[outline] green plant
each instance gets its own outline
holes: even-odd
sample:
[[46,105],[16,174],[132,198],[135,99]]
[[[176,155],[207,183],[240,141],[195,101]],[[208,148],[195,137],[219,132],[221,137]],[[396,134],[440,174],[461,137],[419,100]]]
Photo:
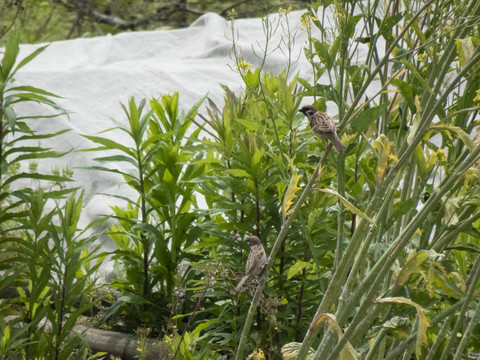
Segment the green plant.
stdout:
[[[467,135],[477,126],[474,120],[479,107],[473,101],[478,82],[479,47],[474,44],[480,9],[478,4],[459,2],[443,5],[405,3],[405,12],[389,4],[377,31],[374,26],[377,3],[366,9],[363,3],[325,3],[322,8],[319,1],[304,16],[304,23],[319,27],[322,40],[312,38],[306,52],[319,79],[323,73],[330,74],[331,84],[309,84],[302,80],[307,94],[321,97],[316,104],[320,109],[325,101],[334,101],[338,108],[341,128],[346,128],[348,139],[357,139],[349,148],[346,158],[336,158],[338,204],[335,261],[332,274],[297,357],[303,359],[314,342],[323,322],[328,319],[328,326],[313,358],[335,359],[342,351],[356,358],[355,349],[374,357],[388,352],[390,359],[401,354],[408,358],[413,353],[420,358],[423,346],[428,342],[428,323],[420,304],[432,311],[431,324],[438,325],[454,311],[459,311],[454,326],[449,317],[434,345],[437,356],[444,358],[452,348],[459,358],[467,343],[475,344],[474,337],[462,339],[462,345],[456,348],[453,337],[447,334],[457,332],[468,309],[476,307],[472,295],[478,280],[478,254],[473,255],[474,266],[461,280],[470,287],[450,289],[452,276],[443,268],[459,257],[447,249],[459,248],[454,244],[462,232],[476,233],[478,211],[474,200],[479,181],[472,178],[480,149]],[[383,331],[372,349],[367,346],[368,337],[375,336],[375,324],[386,324],[402,307],[395,308],[391,303],[412,304],[418,311],[410,313],[411,335],[407,340],[396,341],[394,334]],[[354,41],[356,26],[361,19],[365,25],[359,42],[368,41],[370,49],[364,67],[350,62],[358,46]],[[330,37],[321,20],[328,9],[336,14],[335,36]],[[377,76],[380,80],[381,91],[360,105],[365,92]],[[306,200],[313,188],[310,182],[296,204],[295,210]],[[378,55],[375,45],[381,37],[387,44],[384,57]],[[250,310],[252,315],[265,281],[261,281]],[[449,77],[452,62],[458,59],[458,72]],[[383,91],[393,86],[398,89],[392,99]],[[453,31],[454,36],[438,42],[444,31]],[[440,145],[432,139],[435,134],[442,134]],[[279,234],[273,249],[286,233],[286,229]],[[460,300],[453,306],[449,305],[452,296]],[[242,342],[237,353],[237,358],[242,358]],[[470,244],[476,238],[463,234]],[[318,165],[325,166],[327,159],[325,155]],[[277,255],[272,249],[270,266]],[[349,326],[345,334],[335,330]],[[243,333],[248,333],[250,324],[246,322]],[[427,54],[415,59],[414,54]],[[460,202],[468,208],[460,210]]]
[[[73,194],[64,204],[64,197],[77,189],[64,187],[71,179],[71,171],[54,171],[50,174],[39,174],[35,163],[30,163],[30,171],[25,171],[25,161],[59,157],[65,154],[37,145],[28,145],[33,141],[52,138],[65,132],[66,129],[53,134],[38,134],[29,127],[28,122],[33,119],[50,118],[66,113],[50,99],[56,95],[31,86],[11,86],[15,73],[42,52],[46,47],[41,47],[16,64],[19,51],[18,36],[14,33],[9,39],[0,66],[0,243],[2,250],[0,261],[0,270],[2,274],[0,289],[17,289],[18,296],[10,300],[1,300],[0,305],[2,316],[13,315],[17,318],[8,322],[2,321],[0,325],[2,337],[0,351],[2,357],[11,358],[68,359],[72,350],[81,342],[79,336],[71,336],[73,326],[80,315],[94,305],[87,298],[94,285],[93,276],[99,265],[90,264],[96,259],[98,247],[89,252],[88,247],[96,239],[95,235],[81,238],[77,230],[82,204],[82,196],[77,200]],[[50,116],[16,116],[15,105],[26,102],[35,102],[49,106],[60,113]],[[47,207],[47,202],[56,205],[52,208]],[[28,179],[33,186],[28,187]]]
[[28,207],[27,214],[22,220],[19,229],[23,233],[22,240],[16,240],[15,251],[18,255],[18,261],[24,265],[26,269],[24,276],[29,285],[25,291],[21,286],[17,288],[20,295],[16,302],[22,306],[20,319],[28,326],[27,335],[31,342],[23,351],[27,359],[34,356],[52,359],[69,359],[73,350],[82,343],[82,337],[71,330],[80,316],[92,309],[94,304],[89,297],[95,286],[95,274],[103,259],[98,254],[101,243],[92,248],[92,243],[98,238],[95,234],[84,237],[84,233],[88,228],[82,231],[78,231],[78,223],[81,213],[83,193],[77,199],[73,193],[63,206],[58,205],[50,211],[45,211],[46,198],[40,187],[26,203]]
[[200,103],[196,105],[186,113],[178,113],[178,93],[171,96],[165,94],[160,101],[150,100],[151,110],[144,112],[146,102],[142,101],[138,106],[132,97],[127,107],[123,107],[129,122],[127,126],[118,123],[116,128],[128,134],[134,145],[130,147],[122,145],[103,137],[84,135],[89,139],[102,146],[90,150],[116,150],[119,154],[94,159],[102,163],[112,161],[121,162],[133,167],[130,171],[122,171],[101,166],[91,168],[98,170],[114,172],[122,175],[130,187],[138,193],[138,200],[133,201],[124,197],[120,197],[128,202],[126,210],[119,207],[112,208],[119,225],[112,224],[108,233],[118,248],[114,252],[114,258],[120,264],[118,277],[113,286],[126,293],[106,312],[105,319],[109,317],[125,304],[131,305],[139,316],[131,321],[159,324],[163,321],[161,314],[166,312],[166,305],[173,297],[173,290],[176,283],[177,267],[185,258],[184,250],[199,236],[199,230],[195,223],[198,216],[193,210],[196,200],[194,194],[197,184],[193,181],[202,173],[203,165],[194,163],[202,154],[196,154],[190,150],[190,141],[185,136]]

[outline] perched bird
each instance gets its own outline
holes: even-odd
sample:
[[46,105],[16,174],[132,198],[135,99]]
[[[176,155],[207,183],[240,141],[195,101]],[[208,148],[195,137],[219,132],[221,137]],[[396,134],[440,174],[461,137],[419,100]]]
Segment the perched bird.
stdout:
[[260,240],[257,236],[249,236],[246,240],[250,247],[250,250],[245,269],[245,274],[238,284],[234,291],[238,292],[246,281],[250,278],[257,276],[261,273],[267,261],[266,254]]
[[315,133],[325,140],[330,140],[336,149],[338,153],[342,153],[345,151],[346,147],[340,139],[336,133],[335,125],[333,120],[328,114],[319,111],[314,107],[310,105],[306,105],[297,111],[304,113],[303,114],[308,118],[310,122],[310,126]]

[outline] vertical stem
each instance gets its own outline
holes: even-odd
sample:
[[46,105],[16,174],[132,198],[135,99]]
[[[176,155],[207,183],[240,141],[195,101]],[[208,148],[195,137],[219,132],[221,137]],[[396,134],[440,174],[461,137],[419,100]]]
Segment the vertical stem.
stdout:
[[[141,205],[141,219],[143,225],[147,223],[146,207],[146,203],[144,187],[144,183],[143,164],[141,156],[141,151],[138,145],[136,150],[137,154],[137,158],[139,178],[140,187]],[[147,298],[149,291],[149,264],[148,257],[149,253],[148,238],[147,239],[142,231],[140,236],[143,247],[143,272],[144,276],[143,291],[143,297]],[[144,304],[144,308],[148,305]]]
[[4,86],[1,86],[0,89],[0,190],[3,184],[3,163],[4,139],[3,140],[4,134],[4,114],[3,110],[4,102]]
[[67,277],[67,264],[65,264],[65,269],[63,275],[63,279],[58,279],[61,283],[61,298],[60,307],[59,311],[57,315],[57,325],[58,325],[56,337],[55,350],[55,359],[57,360],[59,359],[60,345],[61,345],[59,339],[61,335],[63,326],[63,321],[65,302],[66,291],[65,286],[65,281]]
[[[345,232],[344,230],[345,216],[344,207],[339,198],[337,201],[338,206],[337,223],[337,241],[335,253],[334,267],[333,268],[332,275],[338,265],[343,254],[343,244]],[[345,197],[345,158],[342,154],[338,154],[337,163],[337,190],[339,194],[343,197]]]
[[326,150],[313,173],[309,181],[294,207],[292,212],[285,222],[280,231],[271,250],[269,258],[264,270],[264,272],[260,280],[250,306],[245,322],[236,354],[235,360],[244,360],[243,354],[255,312],[261,295],[268,278],[268,272],[275,260],[282,242],[286,236],[292,222],[295,218],[306,199],[311,193],[320,173],[321,167],[326,160],[330,150],[331,150],[331,146],[326,148]]
[[[451,336],[446,344],[439,360],[443,360],[447,358],[452,348],[453,343],[456,339],[455,333],[457,334],[463,321],[467,310],[473,297],[474,292],[477,286],[478,281],[480,277],[480,254],[477,258],[475,263],[472,268],[467,280],[467,284],[468,288],[464,298],[465,302],[463,304],[451,333],[454,336]],[[469,340],[465,333],[462,341],[459,347],[457,347],[457,351],[454,360],[456,360],[460,358],[462,350],[467,343],[463,339]]]
[[259,188],[258,179],[255,175],[254,179],[255,193],[255,197],[256,217],[256,234],[260,239],[260,221],[261,217],[260,208],[260,201]]
[[[306,272],[306,268],[305,267],[302,271],[302,281],[299,294],[298,297],[298,306],[296,319],[295,332],[295,341],[299,341],[300,339],[300,324],[302,313],[302,306],[303,296],[305,285]],[[306,260],[307,257],[305,252],[305,256],[304,259]]]

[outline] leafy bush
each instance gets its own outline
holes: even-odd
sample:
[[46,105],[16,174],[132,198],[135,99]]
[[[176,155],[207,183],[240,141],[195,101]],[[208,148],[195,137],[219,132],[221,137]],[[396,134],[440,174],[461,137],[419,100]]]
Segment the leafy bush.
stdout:
[[[66,188],[65,183],[71,181],[70,171],[56,171],[52,174],[37,174],[35,162],[30,164],[30,172],[25,170],[25,161],[64,156],[46,147],[26,145],[32,142],[57,136],[66,130],[51,134],[38,134],[29,128],[28,122],[41,116],[17,117],[14,108],[16,104],[24,102],[36,102],[61,110],[50,98],[56,95],[30,86],[11,86],[15,73],[42,52],[46,47],[41,47],[15,65],[19,51],[18,36],[10,37],[0,67],[0,208],[0,243],[2,250],[0,257],[1,290],[16,289],[16,293],[11,300],[2,299],[0,303],[2,318],[0,325],[0,357],[7,359],[33,358],[40,359],[71,359],[72,350],[82,343],[82,337],[72,332],[73,327],[80,316],[94,305],[88,298],[95,284],[94,277],[100,262],[94,263],[98,256],[99,245],[89,251],[89,247],[96,238],[96,234],[85,237],[78,230],[83,195],[75,197],[76,188]],[[3,316],[14,316],[14,320],[6,322]],[[25,180],[31,180],[34,187],[29,189]],[[61,201],[67,194],[72,194],[67,201]]]

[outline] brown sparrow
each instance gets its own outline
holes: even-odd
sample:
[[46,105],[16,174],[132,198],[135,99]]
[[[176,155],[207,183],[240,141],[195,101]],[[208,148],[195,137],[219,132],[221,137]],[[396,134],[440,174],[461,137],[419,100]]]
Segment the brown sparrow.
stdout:
[[238,284],[234,291],[234,292],[238,292],[246,281],[250,278],[258,276],[262,271],[266,264],[267,260],[266,254],[260,240],[257,236],[249,236],[246,240],[250,247],[250,252],[246,264],[245,270],[245,274]]
[[336,133],[335,125],[333,120],[328,114],[319,111],[314,107],[310,105],[305,105],[301,109],[297,110],[305,115],[306,115],[310,122],[310,126],[315,133],[321,138],[325,140],[330,140],[336,149],[338,153],[342,153],[345,151],[346,147],[340,139]]

